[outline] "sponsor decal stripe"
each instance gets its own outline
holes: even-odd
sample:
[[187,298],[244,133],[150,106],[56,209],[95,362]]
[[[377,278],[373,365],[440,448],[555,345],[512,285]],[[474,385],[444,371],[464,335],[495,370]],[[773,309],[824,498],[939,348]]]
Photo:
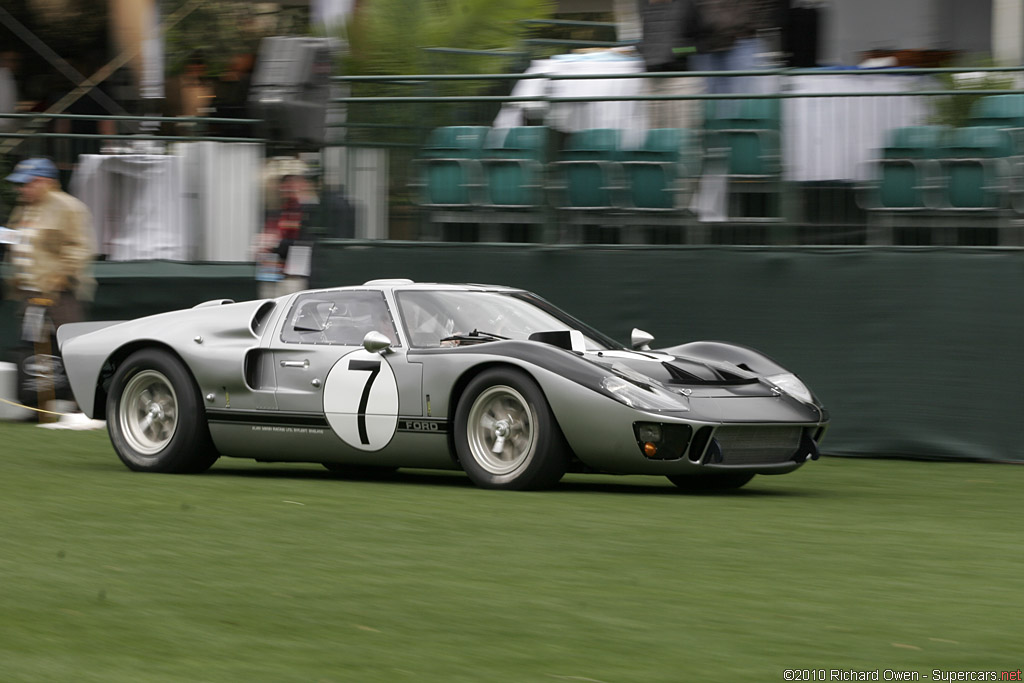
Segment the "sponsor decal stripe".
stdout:
[[273,411],[234,411],[212,410],[207,410],[208,421],[212,423],[232,424],[294,426],[328,428],[326,417],[322,414],[292,413],[285,413]]
[[445,434],[448,430],[448,420],[439,418],[405,417],[400,417],[398,424],[398,431],[407,432],[421,432]]
[[[307,413],[288,413],[273,411],[212,410],[208,408],[207,413],[209,423],[247,425],[271,425],[276,426],[330,428],[326,418],[323,414]],[[448,420],[443,418],[399,417],[397,429],[404,432],[423,432],[444,434],[448,432]]]

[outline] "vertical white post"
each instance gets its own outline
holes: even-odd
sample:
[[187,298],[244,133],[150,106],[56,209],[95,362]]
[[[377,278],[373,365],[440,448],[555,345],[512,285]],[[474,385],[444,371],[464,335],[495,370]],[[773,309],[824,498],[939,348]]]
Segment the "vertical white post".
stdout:
[[1024,0],[992,0],[992,56],[997,66],[1011,66],[1024,65]]
[[350,195],[356,206],[356,237],[366,239],[387,239],[389,235],[388,192],[388,166],[389,158],[387,149],[365,148],[356,148],[349,153],[349,185]]

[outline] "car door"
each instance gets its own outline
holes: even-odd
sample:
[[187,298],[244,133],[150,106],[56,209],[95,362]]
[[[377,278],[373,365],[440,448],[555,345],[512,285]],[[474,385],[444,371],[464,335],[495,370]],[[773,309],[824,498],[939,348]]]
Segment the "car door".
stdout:
[[[309,291],[296,297],[272,346],[277,402],[280,411],[322,418],[345,444],[360,451],[377,451],[389,445],[397,429],[399,416],[422,416],[420,366],[409,364],[390,309],[383,293],[378,290]],[[368,352],[361,343],[370,331],[382,332],[392,343],[386,353]]]

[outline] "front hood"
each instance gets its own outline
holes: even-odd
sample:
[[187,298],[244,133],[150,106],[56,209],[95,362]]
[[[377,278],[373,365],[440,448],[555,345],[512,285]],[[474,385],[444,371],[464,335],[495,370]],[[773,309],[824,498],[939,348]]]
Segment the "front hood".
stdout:
[[613,351],[589,352],[584,355],[587,360],[615,373],[631,379],[641,380],[637,375],[667,388],[678,387],[698,388],[705,387],[729,387],[748,395],[770,395],[770,389],[760,382],[758,374],[729,362],[679,356],[652,351],[611,350]]
[[[591,363],[666,400],[658,402],[664,405],[679,402],[692,417],[719,421],[782,422],[819,421],[828,418],[817,399],[793,376],[769,359],[752,350],[713,342],[703,349],[724,350],[721,358],[682,356],[662,352],[620,350],[584,353],[584,358]],[[794,389],[784,377],[788,377],[802,388]],[[736,399],[762,399],[754,404]]]

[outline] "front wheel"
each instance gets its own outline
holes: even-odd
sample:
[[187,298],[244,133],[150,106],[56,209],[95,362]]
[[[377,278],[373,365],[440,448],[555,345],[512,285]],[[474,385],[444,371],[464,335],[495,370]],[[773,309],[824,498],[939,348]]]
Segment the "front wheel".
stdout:
[[533,380],[523,372],[509,368],[496,368],[482,373],[470,382],[456,408],[454,437],[457,455],[464,470],[474,483],[485,488],[521,490],[547,488],[558,482],[565,473],[567,464],[565,440],[543,393]]
[[107,401],[108,432],[116,452],[125,465],[134,471],[176,473],[195,473],[207,470],[219,457],[213,446],[200,400],[199,391],[190,373],[180,361],[169,353],[156,349],[144,349],[129,356],[118,368],[113,377]]
[[751,473],[715,473],[702,475],[670,475],[666,477],[681,490],[694,493],[732,490],[740,488],[750,481],[755,475]]

